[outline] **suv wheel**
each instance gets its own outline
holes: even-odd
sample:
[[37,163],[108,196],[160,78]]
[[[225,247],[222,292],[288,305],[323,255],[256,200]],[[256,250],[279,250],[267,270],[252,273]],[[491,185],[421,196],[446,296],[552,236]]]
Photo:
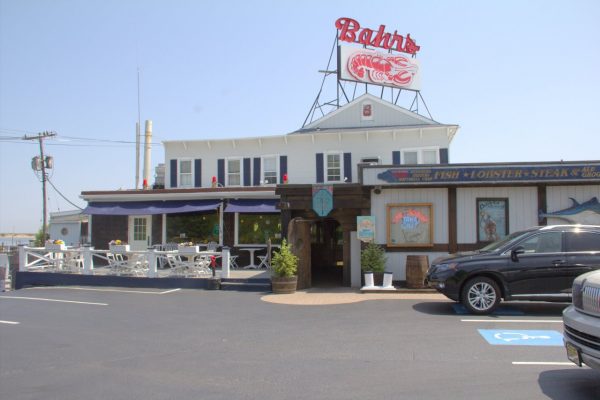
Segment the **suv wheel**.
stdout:
[[497,307],[500,301],[501,294],[498,285],[492,279],[484,277],[475,277],[477,278],[470,279],[464,286],[461,293],[462,304],[473,314],[489,314]]

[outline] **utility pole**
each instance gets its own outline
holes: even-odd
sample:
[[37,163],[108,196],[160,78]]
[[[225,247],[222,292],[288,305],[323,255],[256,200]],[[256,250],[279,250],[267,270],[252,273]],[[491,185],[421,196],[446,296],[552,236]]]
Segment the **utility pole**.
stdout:
[[56,136],[56,133],[46,131],[34,136],[24,136],[22,140],[38,140],[40,152],[40,156],[32,158],[32,168],[36,171],[41,171],[42,179],[43,203],[43,215],[42,240],[45,241],[47,237],[47,200],[46,179],[47,181],[46,168],[51,169],[53,166],[53,161],[52,157],[46,157],[44,154],[43,140],[46,138]]

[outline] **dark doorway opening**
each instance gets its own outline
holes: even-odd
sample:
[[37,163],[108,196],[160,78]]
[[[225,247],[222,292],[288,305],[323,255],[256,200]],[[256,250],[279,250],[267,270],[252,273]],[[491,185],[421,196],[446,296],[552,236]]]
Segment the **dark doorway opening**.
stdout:
[[338,287],[343,285],[343,232],[339,223],[334,219],[320,219],[311,225],[311,274],[313,287]]

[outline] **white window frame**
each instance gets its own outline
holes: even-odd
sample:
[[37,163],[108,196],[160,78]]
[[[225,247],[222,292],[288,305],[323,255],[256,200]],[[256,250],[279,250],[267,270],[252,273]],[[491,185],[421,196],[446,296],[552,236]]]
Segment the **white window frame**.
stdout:
[[[280,178],[279,173],[280,166],[279,163],[279,159],[280,159],[279,155],[266,155],[261,157],[261,183],[264,185],[273,186],[278,184]],[[265,159],[270,159],[272,158],[276,159],[275,160],[275,182],[273,183],[266,183],[266,179],[265,174],[267,172],[265,169]]]
[[[324,182],[329,183],[340,183],[344,182],[344,161],[343,152],[339,151],[330,151],[324,154]],[[328,157],[331,155],[339,155],[339,164],[340,176],[338,180],[330,180],[328,170]]]
[[[225,186],[232,187],[239,187],[243,186],[244,170],[243,162],[243,158],[237,157],[231,157],[225,159]],[[239,161],[239,184],[237,185],[231,185],[230,183],[229,162],[232,161]]]
[[417,164],[424,164],[423,157],[423,151],[434,151],[436,160],[433,164],[440,164],[439,147],[423,147],[421,148],[410,148],[402,149],[401,152],[402,156],[401,157],[401,164],[407,164],[405,155],[406,153],[415,152],[417,153]]
[[[194,187],[194,160],[190,158],[182,158],[178,160],[178,165],[177,163],[178,168],[177,173],[178,183],[177,187],[185,188],[189,188]],[[182,162],[190,162],[190,173],[182,173]],[[190,180],[189,184],[183,184],[182,175],[186,174],[186,176],[190,175]]]

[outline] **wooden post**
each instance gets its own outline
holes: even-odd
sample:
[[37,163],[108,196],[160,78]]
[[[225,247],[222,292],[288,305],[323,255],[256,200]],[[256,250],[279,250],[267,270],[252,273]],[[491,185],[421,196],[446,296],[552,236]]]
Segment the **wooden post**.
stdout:
[[288,243],[290,243],[292,247],[292,253],[298,257],[298,278],[297,289],[301,289],[310,288],[312,284],[311,269],[311,251],[310,228],[310,221],[295,218],[290,221],[288,228]]

